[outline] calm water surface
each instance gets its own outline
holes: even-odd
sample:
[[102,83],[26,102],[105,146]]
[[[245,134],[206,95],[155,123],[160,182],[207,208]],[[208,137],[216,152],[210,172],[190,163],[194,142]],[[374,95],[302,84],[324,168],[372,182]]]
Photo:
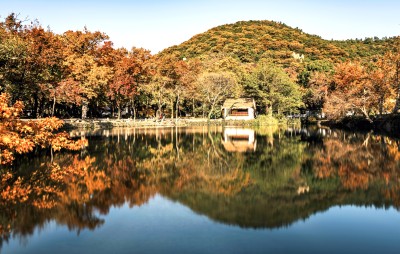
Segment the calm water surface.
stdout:
[[196,127],[192,128],[116,129],[89,133],[72,133],[75,137],[87,136],[90,145],[83,151],[74,153],[42,154],[33,158],[19,158],[13,169],[14,175],[7,175],[8,169],[2,169],[0,205],[0,253],[400,253],[400,141],[368,133],[353,133],[323,129],[287,129],[267,128],[253,129],[226,127]]

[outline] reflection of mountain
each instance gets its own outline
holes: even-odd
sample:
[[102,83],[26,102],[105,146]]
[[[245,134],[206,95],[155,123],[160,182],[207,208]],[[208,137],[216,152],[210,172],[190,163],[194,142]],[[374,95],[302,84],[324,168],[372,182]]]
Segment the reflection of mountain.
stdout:
[[335,195],[333,195],[336,189],[326,190],[316,193],[312,191],[308,194],[298,196],[295,189],[286,189],[283,185],[281,189],[271,193],[253,193],[258,190],[251,188],[232,197],[228,197],[223,195],[212,195],[208,193],[176,193],[178,192],[165,193],[164,195],[189,207],[197,213],[202,214],[218,222],[231,225],[235,225],[246,228],[278,228],[290,225],[299,220],[303,220],[318,212],[323,212],[334,206],[343,205],[371,206],[385,208],[392,203],[391,199],[381,194],[379,188],[365,191],[358,191],[350,193],[344,189]]
[[254,151],[256,150],[256,146],[255,131],[251,129],[233,128],[225,128],[223,134],[223,138],[222,143],[225,149],[229,152],[249,152]]
[[[111,135],[89,137],[89,147],[80,154],[55,154],[53,164],[45,154],[32,160],[19,161],[14,174],[3,174],[0,183],[1,196],[0,203],[0,234],[5,241],[11,234],[23,236],[31,234],[36,227],[41,227],[48,221],[52,220],[78,231],[84,228],[95,229],[105,222],[97,217],[96,213],[107,214],[111,206],[119,206],[127,202],[132,206],[139,206],[158,193],[186,205],[194,211],[220,222],[243,227],[268,228],[287,226],[300,219],[304,219],[317,212],[325,210],[333,206],[348,204],[383,207],[400,207],[400,154],[398,141],[369,134],[352,134],[331,131],[328,135],[304,139],[303,134],[289,134],[279,130],[229,131],[223,134],[220,128],[209,129],[203,127],[196,129],[145,129],[128,132],[115,132]],[[246,143],[258,144],[250,153],[232,153],[226,150],[226,140],[236,141],[235,136],[246,137]]]

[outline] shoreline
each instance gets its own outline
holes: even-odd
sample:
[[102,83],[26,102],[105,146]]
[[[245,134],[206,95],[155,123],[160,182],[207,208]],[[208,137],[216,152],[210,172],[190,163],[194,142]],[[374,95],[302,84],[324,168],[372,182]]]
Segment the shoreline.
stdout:
[[274,123],[262,122],[256,119],[252,120],[230,120],[218,119],[196,118],[189,118],[167,119],[160,120],[150,119],[106,119],[63,119],[64,123],[63,129],[109,129],[117,127],[175,127],[198,126],[210,125],[219,126],[248,126],[271,125],[275,125]]
[[310,125],[327,126],[325,127],[340,129],[354,131],[372,131],[375,133],[393,137],[400,138],[400,114],[387,114],[389,115],[378,116],[372,119],[374,121],[370,122],[362,117],[347,117],[339,121],[332,121],[322,120],[310,122],[304,122],[301,124]]
[[[218,119],[196,118],[186,118],[155,120],[154,118],[144,119],[112,119],[108,118],[90,119],[63,119],[64,123],[63,130],[85,130],[108,129],[123,127],[140,127],[179,127],[202,126],[241,126],[245,127],[283,125],[292,125],[297,123],[290,123],[267,121],[259,119],[249,120],[232,120]],[[304,126],[311,125],[316,125],[323,128],[324,127],[354,131],[372,131],[378,134],[382,134],[388,136],[400,138],[400,115],[397,114],[393,115],[388,115],[374,119],[373,123],[370,123],[363,118],[354,117],[350,118],[346,118],[339,122],[327,121],[315,121],[303,122],[300,124]]]

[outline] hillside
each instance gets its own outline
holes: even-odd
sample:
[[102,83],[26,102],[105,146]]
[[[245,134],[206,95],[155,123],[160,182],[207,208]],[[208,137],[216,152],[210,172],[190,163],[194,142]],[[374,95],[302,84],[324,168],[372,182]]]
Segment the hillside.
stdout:
[[293,52],[310,60],[327,60],[336,62],[348,59],[372,57],[384,53],[390,45],[393,40],[387,39],[371,38],[341,41],[333,41],[325,40],[318,36],[305,33],[300,29],[290,27],[282,23],[270,21],[243,21],[235,23],[219,26],[197,35],[193,37],[189,40],[179,45],[173,46],[164,50],[159,54],[169,54],[177,50],[182,57],[191,58],[216,53],[226,54],[235,56],[243,62],[256,62],[262,58],[271,58],[281,64],[290,63],[293,59]]

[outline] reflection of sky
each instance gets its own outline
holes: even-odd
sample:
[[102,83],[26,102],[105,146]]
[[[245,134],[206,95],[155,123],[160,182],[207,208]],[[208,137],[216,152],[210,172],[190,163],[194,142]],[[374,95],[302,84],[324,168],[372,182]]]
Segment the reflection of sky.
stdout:
[[341,39],[360,38],[377,36],[379,37],[399,35],[400,31],[398,10],[400,9],[400,1],[394,0],[323,0],[279,0],[145,0],[70,0],[66,1],[30,0],[0,0],[0,15],[4,17],[12,12],[20,13],[21,18],[38,19],[44,27],[48,26],[57,33],[62,33],[68,30],[81,30],[85,25],[91,30],[99,30],[108,34],[118,47],[124,46],[129,49],[133,46],[146,48],[156,53],[164,48],[186,41],[194,35],[205,31],[216,26],[243,20],[273,20],[283,22],[292,27],[298,27],[308,33],[319,35],[325,39]]
[[11,240],[9,244],[3,244],[2,253],[138,253],[397,253],[400,248],[400,213],[393,209],[380,209],[350,206],[334,207],[325,212],[316,214],[304,221],[299,221],[287,228],[268,230],[243,229],[233,226],[229,226],[211,221],[206,216],[195,214],[188,208],[158,195],[150,200],[146,205],[131,208],[126,204],[121,207],[113,207],[107,216],[102,216],[105,220],[105,224],[94,231],[82,230],[79,235],[75,232],[69,232],[67,228],[50,223],[45,228],[36,231],[34,235],[26,240],[24,248],[18,245],[23,242],[16,239]]

